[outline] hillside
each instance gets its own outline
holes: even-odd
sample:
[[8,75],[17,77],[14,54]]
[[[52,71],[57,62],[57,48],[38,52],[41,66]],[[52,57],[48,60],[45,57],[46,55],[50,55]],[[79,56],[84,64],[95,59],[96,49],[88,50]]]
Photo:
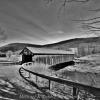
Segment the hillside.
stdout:
[[26,47],[28,46],[29,47],[43,47],[47,48],[60,49],[67,50],[69,48],[79,47],[81,45],[85,43],[85,45],[91,44],[95,44],[96,45],[100,44],[100,37],[94,37],[90,38],[78,38],[62,41],[57,43],[42,45],[31,44],[25,43],[13,43],[0,47],[0,51],[5,52],[9,50],[15,51],[20,50],[21,50]]
[[26,47],[28,46],[29,47],[42,47],[42,45],[38,45],[25,43],[13,43],[0,47],[0,51],[3,52],[5,52],[9,50],[14,51],[21,50]]
[[100,43],[100,37],[94,37],[90,38],[77,38],[63,41],[57,43],[44,45],[44,47],[51,48],[60,49],[67,50],[67,48],[72,48],[81,46],[83,44],[87,45],[90,44],[99,45]]

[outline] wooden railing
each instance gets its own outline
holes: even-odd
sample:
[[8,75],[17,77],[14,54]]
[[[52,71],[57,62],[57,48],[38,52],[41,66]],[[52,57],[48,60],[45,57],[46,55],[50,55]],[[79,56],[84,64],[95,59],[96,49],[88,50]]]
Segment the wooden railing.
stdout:
[[[85,90],[91,93],[95,96],[99,98],[100,94],[100,88],[94,87],[93,87],[89,85],[78,83],[64,79],[57,77],[44,75],[44,74],[37,73],[26,69],[22,67],[19,69],[19,72],[21,76],[22,77],[32,85],[34,86],[41,91],[44,92],[41,87],[40,87],[32,81],[31,82],[28,78],[30,78],[30,74],[32,74],[42,78],[48,79],[49,81],[49,85],[48,89],[50,90],[50,85],[51,81],[58,82],[58,83],[67,85],[73,87],[73,96],[76,97],[77,95],[77,91],[76,93],[77,89],[80,89]],[[22,70],[23,70],[29,73],[29,77],[27,78],[28,77],[23,76],[21,69]],[[76,98],[73,100],[78,100]]]

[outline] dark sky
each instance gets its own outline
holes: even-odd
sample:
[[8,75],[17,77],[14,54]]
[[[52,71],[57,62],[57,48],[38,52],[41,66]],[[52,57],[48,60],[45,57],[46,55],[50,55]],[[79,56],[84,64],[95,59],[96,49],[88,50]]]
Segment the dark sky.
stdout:
[[[97,16],[99,16],[100,14],[99,14],[100,12],[93,12],[88,10],[100,8],[99,7],[100,5],[100,0],[91,0],[87,3],[74,3],[76,2],[69,3],[66,5],[66,9],[64,11],[63,8],[60,10],[61,4],[63,0],[56,0],[56,1],[55,3],[50,4],[52,5],[48,5],[42,0],[0,0],[0,25],[3,31],[4,29],[4,36],[8,37],[6,38],[6,42],[26,42],[36,44],[43,44],[56,42],[69,39],[72,38],[80,37],[95,36],[95,34],[94,33],[88,34],[88,32],[83,30],[80,23],[71,20],[84,19],[86,19],[91,18]],[[3,34],[1,34],[1,37],[3,37]],[[60,1],[61,2],[57,2],[58,1]]]

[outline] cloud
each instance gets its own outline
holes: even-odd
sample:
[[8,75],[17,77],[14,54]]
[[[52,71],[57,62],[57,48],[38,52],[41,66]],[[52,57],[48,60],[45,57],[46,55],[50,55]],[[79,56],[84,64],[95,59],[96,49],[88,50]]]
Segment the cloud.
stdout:
[[6,32],[4,28],[0,26],[0,42],[4,42],[7,38],[7,36]]
[[55,33],[59,34],[64,34],[64,32],[60,30]]
[[56,31],[50,32],[49,33],[51,36],[52,34],[55,35],[60,35],[65,34],[65,32],[61,30]]
[[[91,2],[85,3],[68,3],[66,7],[65,12],[61,14],[59,20],[57,17],[57,13],[59,9],[58,5],[52,4],[48,7],[42,7],[43,5],[43,3],[41,7],[41,0],[8,0],[4,1],[0,0],[0,24],[2,24],[0,31],[0,41],[3,40],[3,41],[7,39],[7,40],[11,40],[14,41],[15,39],[19,41],[23,39],[24,41],[26,40],[31,42],[32,40],[32,43],[37,42],[38,44],[38,41],[42,43],[45,43],[55,41],[68,39],[74,37],[80,37],[84,35],[83,32],[84,31],[85,33],[85,30],[81,28],[81,23],[80,23],[76,21],[71,21],[73,20],[86,19],[97,15],[97,13],[94,13],[88,10],[95,8],[99,8],[100,4],[100,0],[91,0]],[[4,29],[1,28],[5,27],[4,28]],[[82,30],[82,34],[81,32]]]

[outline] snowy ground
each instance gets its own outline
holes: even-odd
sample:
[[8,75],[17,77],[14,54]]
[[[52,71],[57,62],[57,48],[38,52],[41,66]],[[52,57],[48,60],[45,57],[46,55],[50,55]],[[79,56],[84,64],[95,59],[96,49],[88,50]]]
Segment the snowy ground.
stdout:
[[[46,96],[35,88],[31,86],[24,80],[20,77],[19,72],[19,67],[20,69],[21,65],[4,65],[0,63],[0,100],[62,100],[51,96]],[[74,66],[70,66],[63,69],[59,71],[55,72],[52,71],[47,68],[49,67],[48,65],[40,64],[34,63],[36,64],[33,64],[25,66],[23,64],[23,67],[32,71],[33,71],[44,74],[49,75],[55,74],[66,79],[77,82],[84,84],[90,85],[92,86],[99,87],[100,89],[100,65],[98,64],[95,66],[94,66],[95,64],[91,66],[91,64],[79,64]],[[56,87],[54,87],[55,91],[57,88],[57,92],[60,91],[61,93],[66,92],[66,89],[70,94],[70,87],[64,86],[60,85],[62,84],[54,83]],[[69,93],[63,93],[67,95]],[[69,87],[69,91],[68,89]]]
[[[18,71],[21,66],[22,65],[13,65],[7,66],[0,64],[0,100],[63,100],[65,99],[61,99],[55,96],[49,95],[45,95],[39,91],[34,87],[33,87],[27,83],[24,79],[21,78]],[[38,70],[35,68],[31,68],[31,70],[36,70],[34,71]],[[27,70],[29,67],[30,66],[27,66]],[[41,70],[42,72],[42,69]]]
[[77,62],[74,66],[69,66],[57,72],[60,76],[66,79],[71,80],[75,82],[82,83],[80,84],[85,84],[99,88],[100,88],[100,54],[92,54],[94,55],[90,55],[83,57],[75,59]]

